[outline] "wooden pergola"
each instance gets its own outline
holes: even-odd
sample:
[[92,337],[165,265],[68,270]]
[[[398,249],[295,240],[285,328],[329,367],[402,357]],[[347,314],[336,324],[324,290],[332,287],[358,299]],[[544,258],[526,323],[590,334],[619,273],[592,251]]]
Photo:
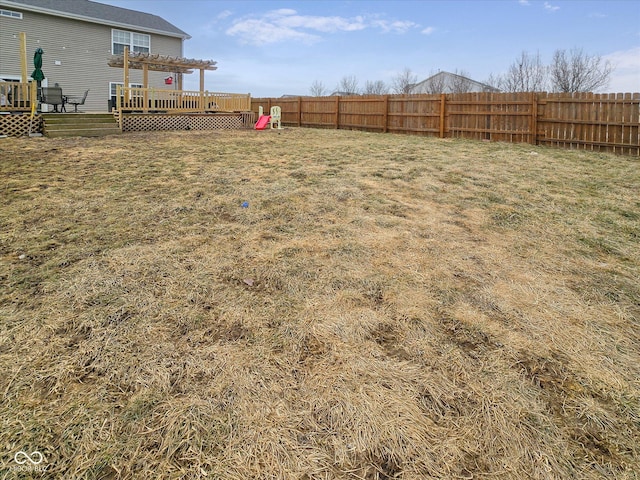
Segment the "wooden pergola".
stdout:
[[[205,91],[205,70],[217,70],[216,62],[212,60],[199,60],[148,53],[132,52],[125,48],[123,55],[112,56],[108,61],[109,66],[124,69],[124,86],[116,86],[116,95],[118,99],[117,109],[121,112],[159,112],[170,113],[241,112],[250,110],[250,94],[241,94]],[[149,87],[148,71],[164,72],[176,74],[177,78],[176,85],[170,89],[166,88]],[[183,90],[182,73],[194,73],[194,69],[200,71],[200,86],[199,91],[189,91]],[[129,69],[143,70],[143,87],[130,87]]]
[[182,91],[182,74],[186,73],[188,74],[193,73],[195,69],[200,71],[200,92],[204,92],[204,72],[207,70],[217,70],[217,62],[212,60],[200,60],[146,53],[136,52],[130,52],[126,46],[123,55],[113,55],[107,63],[110,67],[124,68],[124,86],[129,86],[129,69],[139,69],[143,70],[143,88],[148,88],[148,71],[157,71],[177,74],[177,89]]

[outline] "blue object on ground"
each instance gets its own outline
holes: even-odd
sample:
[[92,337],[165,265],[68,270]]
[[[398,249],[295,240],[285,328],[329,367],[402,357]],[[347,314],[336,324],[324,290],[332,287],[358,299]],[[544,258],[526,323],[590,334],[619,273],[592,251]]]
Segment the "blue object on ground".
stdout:
[[245,201],[246,202],[243,202],[241,206],[243,207],[241,208],[247,208],[249,207],[249,203]]

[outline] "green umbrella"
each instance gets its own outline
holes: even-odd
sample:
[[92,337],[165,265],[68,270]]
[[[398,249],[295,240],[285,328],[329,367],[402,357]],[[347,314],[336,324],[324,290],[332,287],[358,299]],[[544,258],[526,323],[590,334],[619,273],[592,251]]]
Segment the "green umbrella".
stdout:
[[34,55],[34,66],[35,68],[31,75],[32,78],[37,81],[37,98],[39,102],[41,98],[41,81],[45,79],[45,76],[41,69],[42,65],[42,54],[45,52],[40,48],[36,48]]
[[35,69],[30,76],[35,80],[39,82],[45,79],[45,75],[43,73],[41,68],[42,66],[42,54],[45,52],[40,48],[36,48],[34,55],[34,65]]

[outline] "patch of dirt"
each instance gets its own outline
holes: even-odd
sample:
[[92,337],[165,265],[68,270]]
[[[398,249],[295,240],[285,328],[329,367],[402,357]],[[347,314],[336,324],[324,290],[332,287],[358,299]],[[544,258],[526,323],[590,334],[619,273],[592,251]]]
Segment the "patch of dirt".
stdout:
[[382,323],[370,332],[370,338],[376,342],[380,346],[381,346],[387,355],[401,361],[409,361],[413,359],[413,357],[402,345],[402,339],[401,334],[397,326],[387,323]]

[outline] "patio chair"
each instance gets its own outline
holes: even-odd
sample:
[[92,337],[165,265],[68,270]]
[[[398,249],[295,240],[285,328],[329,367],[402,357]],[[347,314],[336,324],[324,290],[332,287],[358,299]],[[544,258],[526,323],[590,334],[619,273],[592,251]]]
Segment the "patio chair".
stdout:
[[77,109],[79,105],[84,105],[86,99],[89,91],[89,89],[87,89],[82,96],[75,96],[71,95],[69,96],[65,96],[65,103],[66,103],[74,105],[74,113],[77,113]]
[[65,101],[60,87],[42,87],[41,92],[41,103],[53,105],[54,109],[54,113],[58,111],[58,106],[61,106],[60,112],[66,112],[65,105]]

